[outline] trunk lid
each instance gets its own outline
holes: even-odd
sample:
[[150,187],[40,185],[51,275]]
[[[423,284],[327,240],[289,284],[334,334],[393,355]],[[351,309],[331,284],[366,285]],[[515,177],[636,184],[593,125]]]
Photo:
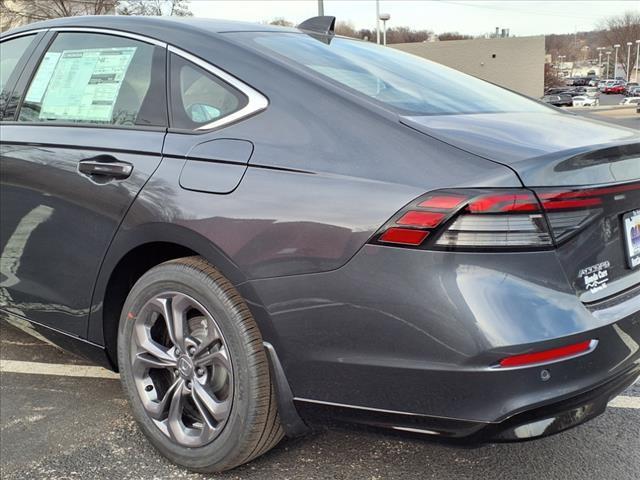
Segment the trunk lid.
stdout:
[[633,248],[640,252],[640,132],[551,110],[548,113],[505,113],[403,117],[402,123],[421,132],[464,150],[507,166],[516,172],[525,186],[534,190],[544,205],[545,198],[566,203],[558,210],[546,209],[546,214],[558,243],[557,252],[568,279],[583,302],[595,302],[640,284],[640,266],[633,266]]

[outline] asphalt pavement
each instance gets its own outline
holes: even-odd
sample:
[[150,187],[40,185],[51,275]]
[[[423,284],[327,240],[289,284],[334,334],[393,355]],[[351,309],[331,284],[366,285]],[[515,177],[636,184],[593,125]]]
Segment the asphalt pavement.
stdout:
[[548,438],[517,444],[494,444],[472,447],[438,442],[431,438],[339,424],[316,426],[312,434],[303,438],[283,441],[272,451],[249,464],[225,474],[207,476],[190,473],[171,464],[156,453],[136,427],[116,376],[97,367],[84,367],[88,362],[35,339],[7,324],[0,324],[0,476],[3,480],[24,479],[171,479],[175,478],[259,480],[314,479],[487,479],[638,480],[640,470],[640,383],[630,387],[603,415],[584,425]]

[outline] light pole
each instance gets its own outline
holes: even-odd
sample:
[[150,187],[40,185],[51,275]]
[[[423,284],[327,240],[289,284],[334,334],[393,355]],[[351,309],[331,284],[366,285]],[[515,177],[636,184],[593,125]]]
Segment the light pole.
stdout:
[[606,53],[607,57],[606,76],[607,81],[609,78],[609,70],[610,60],[610,56],[612,52],[611,51],[607,51]]
[[598,74],[601,78],[602,62],[602,51],[606,48],[604,47],[597,47],[598,53]]
[[558,58],[560,61],[560,75],[564,77],[563,73],[564,59],[567,57],[564,55],[559,55]]
[[627,42],[628,50],[627,60],[626,67],[626,78],[627,82],[629,82],[631,78],[631,69],[630,58],[632,42]]
[[380,45],[380,9],[379,0],[376,0],[376,43]]
[[387,43],[386,36],[386,23],[390,18],[390,14],[386,13],[382,13],[379,17],[381,21],[382,19],[383,25],[383,45],[387,46],[386,45]]
[[324,16],[324,11],[323,0],[318,0],[318,16]]
[[638,77],[638,72],[640,60],[640,39],[636,40],[637,50],[636,56],[635,71],[635,81],[638,82],[639,76]]
[[618,60],[618,49],[620,48],[620,44],[616,44],[614,45],[615,51],[614,60],[613,75],[614,80],[616,77],[617,68]]

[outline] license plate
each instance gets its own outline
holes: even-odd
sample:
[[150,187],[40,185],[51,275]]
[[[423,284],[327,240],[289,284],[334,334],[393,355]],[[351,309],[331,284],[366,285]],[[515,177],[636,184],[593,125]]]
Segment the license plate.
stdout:
[[640,209],[628,213],[623,216],[623,226],[626,243],[627,257],[628,266],[633,269],[640,266]]

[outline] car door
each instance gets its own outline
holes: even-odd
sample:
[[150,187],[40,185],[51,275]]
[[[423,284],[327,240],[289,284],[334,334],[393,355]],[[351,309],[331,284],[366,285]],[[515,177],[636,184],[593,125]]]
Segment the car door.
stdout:
[[46,326],[77,336],[85,336],[94,283],[103,257],[120,223],[139,191],[159,165],[167,124],[166,85],[166,45],[134,35],[89,29],[61,28],[48,33],[49,42],[45,52],[34,61],[33,69],[26,68],[17,83],[20,102],[13,117],[2,119],[0,140],[0,308]]

